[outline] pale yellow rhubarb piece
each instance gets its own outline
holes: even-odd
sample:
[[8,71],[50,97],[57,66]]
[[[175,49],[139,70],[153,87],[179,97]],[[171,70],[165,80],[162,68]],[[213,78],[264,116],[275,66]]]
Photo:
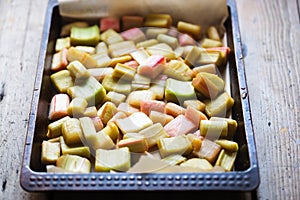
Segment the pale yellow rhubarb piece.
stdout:
[[63,155],[69,154],[72,155],[76,155],[87,158],[90,158],[90,150],[88,146],[70,146],[66,144],[62,136],[60,138],[60,143],[62,154]]
[[167,156],[162,159],[162,161],[166,162],[170,165],[178,165],[186,161],[187,159],[187,158],[179,154],[173,154],[168,156]]
[[122,41],[124,42],[113,43],[115,44],[110,44],[108,47],[109,55],[114,58],[117,57],[127,55],[136,50],[136,49],[135,45],[133,41]]
[[233,167],[234,167],[234,163],[236,159],[237,154],[236,150],[235,152],[229,151],[222,149],[215,164],[216,166],[220,166],[226,170],[224,171],[232,171]]
[[148,59],[150,55],[148,53],[144,48],[141,48],[137,49],[137,50],[130,53],[130,55],[132,58],[138,62],[138,64],[141,64],[147,60],[147,57]]
[[67,111],[69,116],[80,117],[78,116],[83,116],[86,109],[88,105],[88,104],[87,100],[81,97],[76,97],[71,100],[73,101],[71,101]]
[[174,117],[170,115],[163,113],[151,110],[149,115],[150,119],[154,122],[152,123],[159,123],[163,126],[165,125],[174,119]]
[[122,102],[125,102],[126,98],[126,95],[112,91],[110,91],[109,93],[108,91],[106,98],[107,96],[107,100],[112,102],[113,103],[117,106]]
[[202,170],[208,171],[213,169],[213,168],[212,164],[205,159],[197,158],[193,158],[189,159],[181,164],[179,165],[182,166],[187,167],[198,168]]
[[60,143],[58,142],[51,142],[44,140],[42,143],[41,160],[43,164],[55,164],[60,155]]
[[74,84],[71,74],[68,70],[62,70],[52,74],[50,77],[52,83],[57,91],[61,93],[66,93],[68,89],[69,88],[73,86]]
[[169,29],[165,28],[149,27],[146,30],[146,37],[150,39],[154,39],[157,40],[157,36],[160,34],[167,34]]
[[59,157],[56,163],[56,166],[64,169],[67,171],[77,173],[87,173],[91,172],[91,162],[86,158],[76,155],[70,155],[66,154],[68,155],[63,155]]
[[227,138],[231,140],[232,140],[234,135],[235,135],[237,128],[238,124],[236,120],[228,118],[222,117],[211,117],[210,120],[215,121],[226,121],[228,125],[228,131]]
[[132,59],[133,58],[129,55],[123,55],[125,56],[120,56],[112,58],[111,61],[110,65],[108,66],[115,67],[116,64],[119,63],[124,63],[128,61],[131,61]]
[[160,43],[156,44],[146,48],[146,49],[150,55],[160,55],[165,57],[169,60],[177,58],[176,57],[176,56],[172,48],[168,44],[164,43]]
[[188,133],[187,136],[190,141],[191,141],[193,149],[193,151],[197,151],[196,152],[200,150],[202,144],[202,140],[196,135],[192,133]]
[[149,90],[153,92],[155,95],[157,100],[163,100],[165,91],[165,87],[167,76],[163,75],[159,75],[156,79],[152,79]]
[[190,106],[202,112],[206,111],[205,110],[205,106],[207,106],[201,101],[197,99],[193,99],[189,100],[185,100],[183,103],[183,105],[186,109],[189,105]]
[[97,116],[97,110],[96,106],[89,106],[91,107],[87,107],[84,111],[83,115],[88,117],[92,117],[90,118],[95,117]]
[[103,53],[99,53],[92,55],[92,58],[96,60],[97,62],[97,66],[95,67],[99,67],[101,68],[110,66],[110,65],[112,61],[112,59],[107,55],[109,54]]
[[219,47],[223,46],[222,42],[215,40],[207,38],[204,38],[201,45],[203,48]]
[[111,67],[105,67],[101,68],[94,68],[88,69],[88,71],[96,80],[101,81],[103,80],[105,76],[112,75],[113,71],[113,68]]
[[164,138],[169,137],[169,136],[160,123],[156,123],[140,131],[139,134],[145,137],[146,140],[149,147],[150,149],[153,146],[157,145],[157,141],[161,138]]
[[114,122],[111,121],[107,123],[107,125],[100,131],[102,132],[109,136],[114,142],[118,139],[120,132],[117,126]]
[[179,45],[178,42],[177,38],[166,34],[159,34],[157,37],[158,42],[163,43],[165,43],[169,45],[173,50]]
[[118,142],[117,145],[120,148],[124,147],[128,147],[130,152],[138,153],[142,153],[148,150],[148,144],[146,139],[144,138],[133,138],[133,137],[131,138],[123,139]]
[[177,26],[177,30],[182,33],[187,33],[191,35],[196,39],[199,39],[201,36],[201,26],[199,25],[194,24],[182,21],[178,21]]
[[100,42],[96,45],[95,50],[96,51],[95,54],[108,54],[108,50],[107,46],[105,42]]
[[70,37],[66,37],[64,38],[60,38],[56,39],[55,50],[57,52],[58,52],[64,49],[65,48],[69,48],[71,46]]
[[226,137],[228,132],[228,126],[226,121],[217,121],[205,120],[201,120],[200,123],[200,132],[202,136],[210,139],[215,140],[217,139]]
[[75,46],[76,49],[84,52],[90,54],[95,54],[96,50],[95,47],[87,46],[77,45],[79,46]]
[[231,152],[235,152],[238,151],[238,144],[236,142],[224,139],[218,139],[220,140],[216,140],[214,141],[218,144],[224,149]]
[[71,118],[68,116],[65,117],[60,119],[53,122],[48,125],[48,129],[47,136],[49,138],[54,138],[58,137],[62,135],[61,128],[63,123],[69,119]]
[[112,74],[113,79],[114,78],[130,81],[134,78],[134,76],[136,73],[136,69],[130,67],[124,64],[118,63],[117,63]]
[[125,134],[129,132],[138,132],[143,129],[152,125],[153,123],[151,120],[145,113],[141,112],[134,112],[134,113],[127,117],[122,119],[117,119],[116,122],[117,125],[124,135]]
[[69,62],[75,61],[76,60],[83,64],[86,68],[93,68],[97,67],[98,63],[97,60],[92,57],[93,56],[85,52],[79,50],[74,47],[70,47],[68,50],[67,54],[67,58]]
[[184,115],[186,110],[186,109],[180,106],[179,105],[172,102],[167,102],[169,103],[166,103],[165,109],[165,113],[174,117],[177,117],[179,115]]
[[193,75],[194,78],[198,73],[203,72],[214,74],[217,74],[218,72],[217,66],[214,64],[205,64],[207,65],[203,65],[196,67],[195,67],[192,69]]
[[108,122],[113,116],[117,111],[117,108],[115,104],[111,102],[105,102],[99,109],[97,113],[97,114],[100,118],[104,125],[105,123],[105,126]]
[[149,100],[153,100],[155,99],[155,95],[152,91],[146,90],[138,90],[136,91],[132,91],[128,96],[126,100],[126,102],[127,102],[132,106],[139,108],[140,106],[140,102],[142,101]]
[[106,44],[110,45],[111,44],[117,43],[125,41],[124,40],[121,35],[114,30],[113,29],[109,29],[105,31],[100,34],[100,38],[102,42],[103,40]]
[[179,60],[171,60],[171,61],[167,63],[166,67],[163,73],[167,75],[169,78],[173,78],[177,80],[186,81],[191,81],[192,79],[192,74],[193,74],[191,69],[188,65],[183,62]]
[[157,143],[159,150],[160,154],[162,157],[163,158],[170,155],[174,154],[187,155],[192,151],[192,145],[190,141],[186,136],[187,135],[180,135],[178,136],[166,138],[160,138]]
[[126,171],[130,168],[131,164],[130,161],[130,153],[128,147],[124,147],[122,148],[110,150],[99,149],[96,151],[95,164],[95,171],[98,172],[109,172],[110,170],[121,171]]
[[221,150],[221,146],[214,142],[210,140],[206,139],[205,138],[202,142],[202,143],[201,147],[199,151],[193,151],[193,154],[198,157],[201,158],[203,158],[207,160],[212,164],[215,162]]
[[77,79],[85,79],[91,76],[89,72],[84,65],[80,62],[76,60],[75,60],[71,62],[70,62],[67,67],[67,68],[70,72],[72,77],[74,77],[75,81]]
[[202,51],[200,56],[198,60],[196,62],[197,65],[201,65],[214,64],[218,66],[222,66],[223,62],[224,64],[224,59],[222,57],[221,53],[217,51]]
[[112,77],[112,75],[108,75],[106,76],[105,76],[102,82],[103,87],[108,91],[112,91],[123,94],[127,95],[128,94],[131,92],[131,82],[124,80],[117,79]]
[[130,115],[136,112],[139,112],[139,109],[130,105],[129,103],[123,102],[119,104],[117,108],[119,112],[123,112],[127,115],[129,116]]
[[152,46],[159,43],[156,39],[148,39],[150,40],[146,40],[138,43],[136,45],[137,48],[143,48],[141,47],[146,48]]
[[150,27],[154,27],[169,28],[171,26],[172,22],[172,17],[168,14],[158,14],[152,13],[154,14],[150,14],[146,15],[145,19],[144,26]]
[[82,144],[82,133],[83,135],[81,128],[80,121],[76,118],[69,118],[62,124],[62,128],[61,129],[62,135],[66,144],[69,145],[75,145]]
[[215,26],[211,26],[209,27],[208,27],[207,31],[207,35],[209,39],[215,40],[217,41],[221,41],[221,38],[216,27]]
[[151,78],[150,78],[146,76],[141,75],[137,73],[134,76],[134,77],[131,83],[132,85],[132,90],[145,89],[145,90],[150,88]]
[[217,117],[225,117],[227,116],[227,112],[231,109],[234,103],[234,99],[226,92],[224,92],[221,94],[213,100],[207,102],[206,105],[205,110],[206,114],[210,117],[216,116]]
[[187,65],[191,66],[195,66],[194,67],[198,65],[198,61],[201,55],[202,50],[198,47],[197,46],[193,46],[188,52],[186,56],[185,57],[184,61]]

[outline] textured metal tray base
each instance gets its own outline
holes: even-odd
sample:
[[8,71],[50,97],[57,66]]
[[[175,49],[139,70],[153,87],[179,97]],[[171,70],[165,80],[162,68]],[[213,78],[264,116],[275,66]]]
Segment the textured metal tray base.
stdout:
[[41,144],[47,130],[48,119],[47,117],[49,101],[55,92],[52,88],[50,80],[50,67],[55,41],[59,34],[60,28],[65,21],[71,19],[63,19],[59,14],[57,0],[50,0],[47,11],[39,60],[34,91],[32,101],[29,123],[25,145],[20,180],[21,185],[24,190],[32,192],[43,191],[153,191],[173,191],[178,190],[185,191],[189,190],[206,191],[211,190],[234,191],[251,191],[258,187],[259,183],[259,178],[258,167],[248,94],[241,45],[236,6],[234,0],[227,0],[229,13],[229,17],[225,23],[227,44],[231,48],[232,52],[229,57],[229,62],[230,92],[235,101],[235,104],[232,110],[232,118],[238,121],[238,131],[234,139],[239,145],[239,150],[235,164],[235,168],[233,172],[219,173],[164,173],[142,174],[114,173],[98,173],[94,172],[87,174],[79,174],[47,173],[40,160]]

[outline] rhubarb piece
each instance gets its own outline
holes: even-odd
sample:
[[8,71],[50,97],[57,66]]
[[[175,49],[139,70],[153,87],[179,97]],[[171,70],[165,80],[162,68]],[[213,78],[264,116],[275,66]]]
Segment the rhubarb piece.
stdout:
[[84,65],[84,67],[89,68],[93,68],[97,67],[98,63],[96,59],[95,59],[89,54],[85,52],[79,50],[74,47],[70,47],[68,50],[67,54],[67,58],[69,62],[75,61],[79,61],[80,63]]
[[192,84],[197,91],[198,91],[206,97],[212,99],[216,98],[220,93],[224,91],[225,84],[223,80],[223,79],[218,76],[217,75],[205,72],[199,72],[196,77],[192,79]]
[[134,27],[136,28],[132,28],[122,32],[121,35],[125,40],[129,40],[134,42],[136,44],[138,43],[146,40],[146,36],[145,35],[141,29]]
[[172,23],[172,19],[170,15],[168,14],[147,14],[145,18],[144,26],[151,27],[170,28],[168,27],[170,27]]
[[145,138],[133,138],[133,137],[131,138],[123,139],[118,142],[117,145],[120,148],[124,147],[128,147],[130,152],[138,153],[142,153],[148,150],[148,146],[147,142]]
[[178,115],[176,118],[165,125],[164,128],[168,134],[169,135],[172,137],[180,135],[183,135],[191,132],[195,130],[196,126],[193,122],[188,119],[183,115]]
[[100,19],[100,31],[103,32],[109,29],[112,29],[116,31],[117,32],[121,31],[120,30],[120,19],[116,17],[114,17],[108,16],[110,17],[105,17]]
[[145,114],[149,116],[150,112],[153,111],[157,111],[163,113],[164,113],[166,104],[165,103],[164,101],[152,100],[142,100],[140,103],[140,111],[145,113]]
[[137,73],[142,75],[147,76],[153,79],[155,78],[164,70],[166,61],[164,57],[160,55],[153,55],[148,58],[147,58],[145,62],[141,64],[138,68]]
[[237,152],[227,151],[223,149],[222,150],[219,155],[215,165],[218,166],[220,166],[226,170],[224,171],[232,171],[237,154]]
[[69,36],[71,32],[71,28],[74,27],[79,27],[84,28],[89,26],[90,25],[86,22],[78,21],[70,23],[69,23],[63,26],[62,27],[60,35],[62,37]]
[[130,105],[129,103],[123,102],[121,103],[120,103],[118,107],[117,106],[118,111],[122,111],[123,112],[127,115],[130,115],[136,112],[139,112],[139,109]]
[[205,106],[206,106],[204,103],[197,99],[194,99],[190,100],[185,100],[183,104],[183,105],[186,109],[189,105],[190,106],[202,112],[206,111],[205,110]]
[[83,117],[79,119],[81,124],[82,129],[84,138],[87,143],[88,146],[92,148],[92,150],[96,150],[100,148],[103,149],[111,149],[115,148],[115,145],[111,138],[103,132],[99,131],[100,132],[96,132],[93,122],[90,117]]
[[139,28],[143,26],[144,21],[144,17],[140,16],[132,16],[126,15],[121,17],[123,18],[121,19],[122,23],[123,30],[127,30],[135,27]]
[[168,29],[166,28],[165,28],[150,27],[146,29],[146,37],[150,39],[157,39],[157,36],[160,34],[166,34],[168,33]]
[[197,65],[216,64],[214,65],[221,66],[222,66],[223,62],[224,62],[220,52],[218,51],[202,51],[200,56],[198,60],[196,61]]
[[174,49],[179,45],[178,41],[176,37],[173,37],[169,35],[163,34],[159,34],[157,37],[158,42],[162,43],[166,43],[167,44],[173,49]]
[[109,66],[113,67],[118,63],[124,63],[132,60],[132,57],[129,55],[126,55],[117,57],[111,59],[111,62]]
[[118,128],[116,124],[115,123],[110,121],[110,122],[107,123],[107,126],[106,126],[100,131],[107,135],[114,141],[116,141],[118,139],[119,133],[120,133]]
[[150,39],[148,40],[147,40],[137,43],[136,46],[138,48],[145,48],[158,44],[158,41],[155,39]]
[[58,52],[64,49],[66,49],[70,47],[71,45],[70,37],[66,37],[64,38],[60,38],[56,39],[55,47],[55,51]]
[[141,112],[134,112],[134,113],[127,117],[122,119],[117,119],[116,122],[117,125],[124,135],[125,134],[129,132],[138,132],[143,129],[152,125],[153,123],[151,120],[145,113]]
[[201,44],[202,47],[205,48],[217,47],[221,47],[223,45],[220,41],[214,40],[208,38],[204,38]]
[[96,46],[100,39],[100,31],[98,26],[96,25],[88,27],[78,27],[74,26],[71,28],[70,35],[71,42],[72,46],[80,45],[95,46]]
[[154,122],[152,123],[159,123],[163,126],[164,126],[168,123],[174,119],[174,117],[170,115],[163,113],[152,110],[149,115],[150,119]]
[[202,143],[202,139],[198,136],[196,134],[190,133],[188,134],[187,135],[187,136],[191,143],[192,143],[193,151],[197,151],[196,152],[200,150]]
[[160,55],[164,57],[168,60],[175,59],[176,57],[176,56],[173,50],[168,44],[164,43],[159,43],[157,44],[156,44],[146,48],[146,49],[149,53],[151,55]]
[[218,144],[224,149],[231,152],[235,152],[238,151],[238,144],[236,142],[224,139],[218,139],[220,140],[216,140],[214,141]]
[[93,76],[90,77],[83,81],[80,81],[79,83],[72,87],[68,88],[68,93],[72,98],[79,97],[86,99],[86,102],[87,100],[89,106],[93,106],[98,104],[102,102],[106,95],[106,91],[102,84],[98,82]]
[[[108,50],[107,46],[105,42],[100,42],[96,45],[95,50],[96,50],[95,54],[108,54]],[[101,34],[100,37],[101,39]]]
[[84,111],[83,115],[88,117],[92,117],[90,118],[95,117],[97,116],[97,110],[96,106],[89,106],[91,107],[87,107]]
[[144,136],[146,140],[149,147],[150,148],[156,145],[158,140],[161,138],[164,138],[169,137],[169,136],[160,123],[156,123],[140,131],[139,132],[140,135]]
[[62,135],[61,128],[62,130],[62,124],[69,119],[71,118],[69,116],[65,116],[67,117],[64,117],[49,124],[48,126],[47,137],[50,138],[54,138],[58,137]]
[[206,139],[205,138],[202,142],[202,143],[201,147],[199,151],[193,151],[193,154],[198,157],[201,158],[203,158],[207,160],[212,164],[214,164],[221,150],[221,146],[210,140]]
[[108,122],[113,116],[117,111],[117,108],[115,104],[111,102],[105,102],[99,109],[97,113],[97,114],[100,118],[104,125],[106,125]]
[[137,71],[133,68],[132,68],[120,63],[117,63],[112,74],[113,79],[114,78],[130,81],[132,80],[136,72]]
[[226,121],[217,121],[205,120],[201,120],[200,123],[200,130],[201,136],[214,140],[221,138],[225,138],[227,136],[228,130],[228,126]]
[[228,125],[228,131],[227,138],[231,140],[232,140],[234,135],[235,135],[237,128],[238,124],[236,120],[228,118],[222,117],[211,117],[210,120],[213,121],[226,121]]
[[58,71],[66,68],[68,64],[67,55],[68,50],[65,48],[62,49],[62,50],[54,54],[52,58],[51,69],[53,71]]
[[67,67],[67,68],[70,72],[72,77],[74,77],[76,79],[85,79],[91,76],[89,72],[84,65],[79,62],[80,61],[75,60],[75,61],[70,62]]
[[186,33],[192,35],[195,39],[199,39],[201,35],[201,26],[194,24],[182,21],[178,21],[177,26],[177,30],[182,33]]
[[205,64],[207,65],[203,65],[196,67],[195,67],[192,69],[193,73],[194,78],[198,73],[203,72],[214,74],[217,74],[218,70],[217,71],[217,66],[214,64]]
[[179,135],[179,136],[167,138],[160,138],[157,143],[161,157],[163,158],[170,155],[175,154],[184,155],[188,155],[192,150],[192,145],[188,138],[184,135]]
[[101,33],[100,38],[102,42],[103,40],[106,44],[110,45],[116,43],[123,42],[124,40],[120,34],[114,30],[113,29],[109,29]]
[[92,55],[92,58],[97,61],[97,67],[106,67],[110,66],[110,65],[112,61],[112,59],[107,55],[109,54],[103,53],[100,53]]
[[152,80],[149,90],[153,92],[155,95],[157,100],[163,100],[165,91],[165,87],[167,76],[165,75],[160,75],[158,76],[157,77],[157,78]]
[[209,27],[208,27],[207,31],[207,35],[209,39],[215,40],[217,41],[221,41],[221,38],[216,27],[215,26],[211,26]]
[[165,106],[165,113],[170,115],[174,117],[177,117],[179,115],[184,115],[186,111],[186,109],[172,102],[168,102]]
[[171,101],[179,104],[182,105],[185,100],[193,99],[197,99],[196,94],[192,85],[192,82],[188,81],[180,81],[175,79],[169,78],[168,78],[166,82],[165,93],[165,98],[167,101]]
[[227,62],[229,53],[230,53],[230,49],[229,47],[221,46],[222,47],[217,47],[205,48],[206,52],[212,52],[219,53],[220,55],[220,60],[218,60],[218,65],[221,66],[225,66]]
[[126,96],[123,94],[112,91],[111,91],[107,93],[107,97],[108,101],[110,101],[116,105],[117,107],[120,103],[125,102]]
[[97,115],[96,117],[92,117],[91,119],[95,128],[96,132],[97,132],[103,129],[104,126],[101,120]]
[[146,90],[150,88],[150,86],[151,78],[141,75],[137,73],[134,76],[134,77],[131,84],[132,86],[132,90],[140,90],[138,89],[144,90],[142,89]]
[[67,110],[69,116],[78,117],[83,116],[84,114],[84,112],[88,105],[88,101],[87,103],[86,99],[80,97],[76,97],[74,98],[73,98]]
[[177,79],[175,80],[187,81],[191,81],[192,79],[192,71],[188,65],[183,62],[179,60],[170,60],[172,61],[168,62],[163,73],[167,75],[170,78]]
[[83,135],[81,128],[80,121],[76,118],[71,118],[67,120],[62,124],[62,126],[61,130],[64,141],[67,145],[75,145],[82,144],[82,133]]
[[155,97],[154,93],[148,90],[138,90],[136,91],[132,91],[128,96],[126,100],[126,102],[127,102],[132,106],[139,108],[140,106],[141,101],[154,100],[155,98]]
[[[109,120],[108,125],[110,122],[114,122],[115,123],[117,119],[122,119],[127,117],[127,114],[124,112],[119,110],[119,106],[118,108],[118,112]],[[140,110],[136,109],[136,113],[137,112]],[[127,104],[126,102],[125,104]]]
[[111,75],[113,72],[113,68],[111,67],[104,67],[102,68],[96,68],[88,69],[88,73],[89,72],[91,76],[93,76],[96,80],[101,81],[103,80],[105,76]]
[[110,170],[121,171],[126,171],[130,168],[131,164],[130,161],[130,153],[128,147],[124,147],[122,148],[110,150],[99,149],[96,151],[95,164],[95,171],[98,172],[109,172]]
[[200,121],[205,120],[207,120],[208,119],[205,114],[191,106],[188,106],[186,109],[185,113],[185,117],[192,121],[196,126],[198,130],[200,123]]
[[60,155],[60,143],[58,142],[51,142],[44,140],[42,143],[41,160],[43,164],[55,164]]
[[62,154],[63,155],[69,154],[70,155],[76,155],[87,158],[89,159],[90,157],[90,150],[88,146],[70,146],[66,144],[63,137],[61,135],[60,139],[60,143]]
[[205,159],[199,158],[192,158],[180,164],[180,166],[196,168],[198,168],[202,170],[208,171],[213,169],[213,168],[212,164]]
[[91,170],[91,164],[89,160],[80,156],[76,155],[70,155],[66,154],[68,155],[63,155],[59,157],[56,163],[56,166],[64,169],[67,171],[77,173],[89,173]]
[[188,34],[182,33],[184,34],[180,33],[182,34],[179,34],[178,41],[180,46],[193,45],[195,45],[195,41],[193,37],[192,37]]
[[110,44],[108,48],[109,53],[111,56],[112,57],[117,57],[127,55],[132,52],[136,50],[136,49],[135,45],[133,41],[122,41],[124,42],[113,43],[115,44]]
[[227,112],[231,109],[234,103],[234,99],[226,92],[224,92],[221,94],[213,100],[206,103],[205,111],[208,116],[211,117],[215,116],[220,117],[225,117],[227,116]]
[[134,60],[138,62],[138,64],[141,64],[145,62],[149,57],[150,56],[147,51],[143,48],[141,48],[137,49],[137,50],[130,53],[130,55]]
[[168,156],[167,156],[162,159],[162,161],[166,162],[170,165],[178,165],[186,161],[187,159],[187,158],[179,154],[172,154]]
[[196,46],[192,46],[191,51],[190,49],[185,57],[184,61],[187,65],[192,66],[196,67],[195,66],[199,65],[198,61],[201,55],[202,50],[198,47]]
[[61,93],[66,93],[68,88],[72,87],[74,85],[73,80],[69,71],[67,70],[62,70],[55,73],[54,73],[50,76],[51,82],[54,86],[57,91]]
[[77,45],[79,46],[75,46],[75,50],[76,49],[83,52],[90,54],[95,54],[96,50],[95,51],[95,47],[87,46]]
[[66,94],[57,94],[52,97],[50,105],[49,114],[48,118],[51,120],[54,120],[62,118],[68,115],[67,110],[70,103],[70,100],[68,95]]

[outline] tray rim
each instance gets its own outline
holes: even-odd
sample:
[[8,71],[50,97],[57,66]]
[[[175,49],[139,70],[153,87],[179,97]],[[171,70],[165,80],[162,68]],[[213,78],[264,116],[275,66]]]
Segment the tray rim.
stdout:
[[236,4],[235,0],[227,0],[227,5],[230,9],[233,36],[234,54],[236,64],[238,80],[241,97],[241,103],[245,125],[245,132],[249,153],[250,167],[246,170],[221,173],[166,173],[144,174],[134,173],[136,174],[122,173],[102,173],[92,172],[88,174],[66,173],[55,173],[37,172],[30,169],[30,163],[31,151],[33,144],[34,133],[38,101],[40,96],[45,59],[51,22],[51,18],[53,13],[54,7],[59,5],[57,0],[49,0],[47,8],[38,62],[37,70],[28,123],[20,176],[20,185],[25,191],[32,192],[61,191],[133,191],[172,191],[179,190],[184,191],[191,190],[208,191],[212,190],[227,191],[253,191],[259,186],[260,182],[259,171],[257,159],[255,141],[249,100],[243,56]]

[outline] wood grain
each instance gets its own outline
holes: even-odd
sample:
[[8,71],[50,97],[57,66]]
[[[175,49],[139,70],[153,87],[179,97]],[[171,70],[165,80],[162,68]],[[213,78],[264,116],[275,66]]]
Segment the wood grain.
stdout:
[[300,44],[299,40],[300,36],[299,17],[297,2],[289,0],[281,1],[253,0],[255,1],[238,1],[238,7],[242,40],[246,54],[245,61],[247,79],[251,104],[251,108],[257,148],[261,180],[260,188],[257,191],[258,199],[300,199],[300,171],[299,163],[300,155],[299,149],[300,141],[299,129],[300,125],[300,116],[299,75]]

